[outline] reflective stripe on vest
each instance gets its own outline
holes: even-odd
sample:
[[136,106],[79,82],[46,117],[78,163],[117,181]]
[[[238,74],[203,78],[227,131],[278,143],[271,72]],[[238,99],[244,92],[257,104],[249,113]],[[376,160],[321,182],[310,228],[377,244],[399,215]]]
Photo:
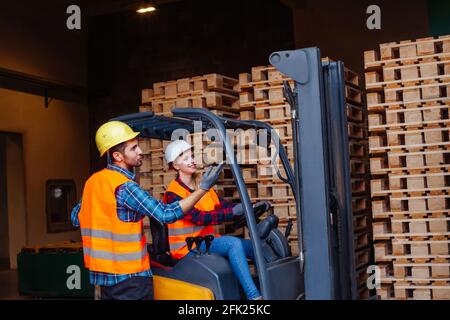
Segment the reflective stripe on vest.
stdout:
[[190,226],[182,228],[169,228],[169,235],[172,236],[178,236],[182,235],[191,234],[199,232],[204,229],[204,226],[200,226],[194,225],[196,226]]
[[136,273],[148,270],[150,266],[145,235],[143,231],[143,222],[123,222],[118,218],[115,191],[117,187],[126,182],[130,181],[126,176],[116,171],[105,169],[92,175],[87,181],[84,188],[79,216],[82,237],[85,265],[88,270],[114,274],[125,274]]
[[119,242],[138,242],[142,240],[142,234],[115,234],[109,231],[99,230],[94,230],[85,228],[81,228],[81,232],[82,236],[97,238],[102,239],[108,239],[112,241]]
[[[184,219],[181,219],[173,223],[168,224],[169,242],[171,253],[174,258],[180,259],[189,253],[185,240],[188,237],[204,236],[210,234],[215,234],[215,237],[219,237],[212,226],[199,226]],[[220,204],[220,203],[217,193],[211,188],[196,204],[194,207],[199,210],[204,211],[211,211],[215,209],[216,205]],[[174,179],[169,185],[166,192],[171,192],[177,195],[183,199],[189,196],[191,192],[182,186]],[[163,200],[167,204],[166,197]]]
[[131,261],[140,260],[144,258],[147,254],[147,250],[146,248],[140,252],[137,252],[122,254],[113,253],[105,251],[100,250],[96,250],[88,247],[84,247],[83,250],[84,254],[90,256],[91,258],[102,259],[117,261]]
[[186,246],[186,244],[182,242],[177,242],[179,243],[170,243],[170,247],[171,251],[176,251]]

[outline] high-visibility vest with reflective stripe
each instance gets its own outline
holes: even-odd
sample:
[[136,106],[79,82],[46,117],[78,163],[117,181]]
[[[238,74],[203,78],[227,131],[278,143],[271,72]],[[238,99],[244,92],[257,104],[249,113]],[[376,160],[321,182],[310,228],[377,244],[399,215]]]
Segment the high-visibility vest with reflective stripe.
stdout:
[[[212,226],[199,226],[184,219],[180,219],[173,223],[168,224],[169,242],[171,253],[174,258],[180,259],[190,252],[187,247],[185,239],[188,237],[205,236],[213,233],[215,237],[219,237]],[[211,188],[196,204],[194,207],[199,210],[204,211],[213,211],[220,202],[219,198],[216,192]],[[166,193],[171,192],[177,195],[183,199],[189,196],[191,192],[182,186],[174,179],[169,185],[163,199],[164,203],[167,203],[166,198]]]
[[150,266],[145,235],[143,231],[143,222],[122,222],[117,215],[117,207],[115,193],[116,188],[122,184],[131,180],[119,172],[107,169],[103,169],[90,177],[85,184],[79,216],[80,226],[82,237],[85,267],[92,271],[116,274],[125,274],[136,273],[148,270]]

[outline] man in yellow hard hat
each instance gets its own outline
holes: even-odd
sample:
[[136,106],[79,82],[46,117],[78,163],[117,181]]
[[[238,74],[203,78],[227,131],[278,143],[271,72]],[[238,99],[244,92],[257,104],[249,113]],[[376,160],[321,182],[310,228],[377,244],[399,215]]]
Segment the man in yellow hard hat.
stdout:
[[80,227],[82,237],[85,267],[90,270],[90,283],[100,286],[102,299],[153,299],[153,283],[145,235],[143,231],[143,220],[144,216],[150,216],[164,223],[172,223],[183,217],[184,213],[190,211],[215,183],[223,167],[223,164],[214,168],[210,167],[203,176],[198,189],[188,197],[178,202],[167,205],[153,198],[136,183],[132,168],[142,166],[142,151],[139,147],[137,137],[139,133],[132,130],[127,124],[117,121],[112,121],[104,124],[98,129],[95,138],[97,147],[102,157],[107,152],[110,160],[106,168],[93,174],[85,183],[82,199],[72,211],[71,219],[74,226]]

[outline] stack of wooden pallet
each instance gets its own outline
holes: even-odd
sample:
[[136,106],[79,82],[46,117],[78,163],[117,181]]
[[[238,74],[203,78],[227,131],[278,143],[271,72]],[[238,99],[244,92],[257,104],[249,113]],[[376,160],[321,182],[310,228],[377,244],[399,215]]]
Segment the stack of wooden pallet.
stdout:
[[[346,108],[349,126],[348,130],[353,194],[352,193],[355,237],[355,265],[358,278],[358,286],[359,298],[369,297],[369,292],[366,285],[367,275],[366,270],[372,259],[371,248],[372,233],[371,226],[370,194],[367,185],[369,180],[367,116],[367,110],[362,99],[362,92],[358,75],[346,68],[345,73],[347,103]],[[259,66],[252,68],[251,73],[242,73],[239,77],[239,84],[241,115],[242,120],[256,119],[271,124],[278,133],[281,139],[281,144],[286,148],[289,160],[293,166],[293,155],[291,113],[290,107],[283,95],[283,81],[287,80],[293,88],[293,81],[282,74],[271,66]],[[269,154],[265,157],[259,157],[255,160],[249,157],[250,161],[243,170],[247,173],[244,177],[247,184],[253,186],[257,186],[257,196],[252,200],[269,200],[273,205],[275,214],[280,217],[280,224],[282,231],[286,226],[288,221],[292,220],[294,224],[289,241],[294,254],[298,253],[297,235],[295,225],[296,221],[295,204],[291,189],[278,178],[275,168],[281,166],[279,161],[272,165]],[[324,61],[330,59],[324,57]],[[283,176],[285,171],[281,170]]]
[[368,140],[367,108],[363,98],[363,91],[360,84],[360,78],[358,74],[345,67],[344,71],[347,121],[348,125],[349,150],[352,196],[352,208],[354,237],[355,259],[355,267],[357,278],[358,298],[369,298],[371,293],[367,286],[367,280],[368,276],[367,269],[373,261],[372,232],[372,214],[370,204],[370,191],[369,186],[370,176],[369,163]]
[[[153,84],[152,89],[142,89],[141,112],[151,111],[158,115],[172,117],[171,109],[176,108],[204,108],[218,115],[233,118],[239,118],[238,92],[233,89],[239,80],[217,74],[208,74],[201,76],[181,79]],[[168,185],[175,178],[175,172],[169,169],[164,157],[164,150],[171,141],[163,141],[155,139],[141,139],[140,144],[144,152],[143,164],[139,169],[138,176],[142,187],[157,199],[161,199]],[[210,161],[211,157],[205,160],[205,156],[213,148],[205,149],[212,141],[204,134],[189,134],[186,140],[198,147],[194,148],[197,166],[201,175],[206,161]],[[223,194],[222,188],[226,188],[226,184],[231,184],[229,169],[225,169],[218,183],[219,193]],[[147,236],[149,240],[148,221],[146,221]],[[217,227],[219,232],[224,233],[224,228]],[[214,156],[220,156],[217,152]]]
[[[256,120],[269,123],[273,127],[280,137],[280,144],[285,147],[289,159],[293,166],[293,149],[292,138],[291,109],[283,94],[283,81],[287,80],[293,89],[294,82],[271,66],[258,66],[252,68],[250,73],[240,73],[239,78],[239,91],[241,115],[241,120]],[[279,157],[273,158],[277,151],[274,144],[268,141],[269,149],[260,146],[255,150],[247,149],[241,165],[243,167],[244,179],[247,185],[251,187],[251,202],[266,200],[272,204],[273,211],[280,219],[280,224],[282,231],[286,226],[289,220],[293,220],[294,226],[296,222],[295,205],[294,198],[290,187],[277,176],[276,170],[277,166],[284,177],[285,175]],[[296,228],[294,227],[289,238],[290,245],[294,254],[298,253]]]
[[437,38],[429,38],[381,44],[380,51],[365,51],[366,84],[369,115],[369,129],[370,165],[372,177],[371,185],[376,262],[381,271],[382,286],[376,291],[384,299],[450,299],[450,257],[449,244],[450,182],[448,170],[450,166],[449,145],[450,35]]
[[146,89],[142,90],[142,104],[141,111],[152,111],[159,115],[172,116],[171,111],[173,107],[182,108],[206,108],[216,114],[234,118],[239,117],[239,108],[237,102],[237,94],[234,89],[238,80],[217,74],[208,74],[206,75],[193,77],[164,82],[154,83],[152,89]]
[[[142,104],[140,108],[140,112],[151,111],[158,115],[172,116],[171,110],[174,108],[205,108],[218,115],[235,118],[239,118],[239,108],[237,103],[238,95],[233,89],[238,80],[217,74],[208,74],[191,78],[185,78],[166,82],[154,83],[152,89],[146,89],[142,90]],[[145,155],[144,162],[139,171],[141,180],[143,179],[143,184],[147,190],[151,191],[153,196],[159,199],[168,183],[173,179],[174,175],[173,171],[168,171],[168,167],[164,159],[164,149],[170,141],[162,141],[154,139],[143,139],[142,143]],[[194,144],[194,139],[199,138],[202,145],[207,143],[203,135],[198,136],[190,135],[190,142]],[[203,155],[197,154],[199,157],[196,159],[201,168],[203,162]]]

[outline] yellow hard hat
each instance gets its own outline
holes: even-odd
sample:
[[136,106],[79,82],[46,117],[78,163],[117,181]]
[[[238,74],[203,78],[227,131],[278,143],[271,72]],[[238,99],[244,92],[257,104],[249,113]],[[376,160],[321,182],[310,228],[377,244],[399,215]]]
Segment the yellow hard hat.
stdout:
[[100,153],[100,156],[103,156],[106,151],[112,147],[117,145],[121,143],[132,139],[138,136],[140,132],[135,132],[125,123],[118,121],[110,121],[100,126],[96,133],[95,139],[97,147]]

